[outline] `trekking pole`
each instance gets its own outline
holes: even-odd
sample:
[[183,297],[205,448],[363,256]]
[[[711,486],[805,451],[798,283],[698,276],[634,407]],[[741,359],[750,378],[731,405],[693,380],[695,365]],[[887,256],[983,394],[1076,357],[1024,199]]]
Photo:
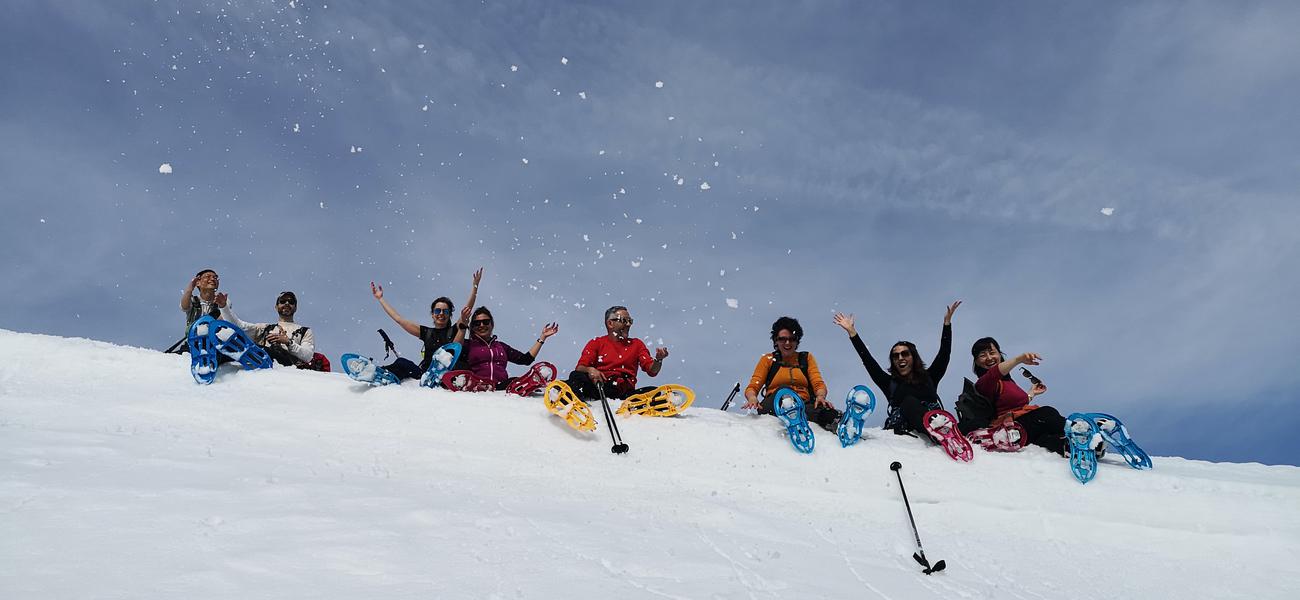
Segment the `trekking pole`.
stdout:
[[721,407],[720,410],[724,412],[728,410],[734,398],[740,390],[740,384],[741,383],[737,382],[724,402]]
[[913,531],[918,552],[913,554],[913,558],[924,567],[923,573],[927,575],[936,572],[944,570],[947,564],[942,560],[938,560],[932,567],[925,556],[919,535],[901,477],[901,462],[895,461],[890,464],[890,469],[896,473],[907,510],[909,518]]
[[377,331],[384,341],[385,347],[385,361],[389,357],[390,353],[396,358],[401,358],[397,351],[393,342],[386,332],[382,328]]
[[614,419],[614,415],[609,406],[604,390],[604,386],[597,382],[595,386],[598,392],[613,443],[611,448],[611,452],[616,454],[627,453],[629,449],[628,445],[622,442],[621,437]]

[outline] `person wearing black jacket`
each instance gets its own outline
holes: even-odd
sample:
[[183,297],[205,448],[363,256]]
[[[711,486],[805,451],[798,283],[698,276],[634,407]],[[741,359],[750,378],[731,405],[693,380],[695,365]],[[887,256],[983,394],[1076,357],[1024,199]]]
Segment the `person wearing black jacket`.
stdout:
[[890,365],[888,373],[879,365],[857,333],[852,314],[835,313],[834,322],[845,330],[871,378],[888,400],[889,409],[884,428],[893,430],[899,435],[911,432],[924,432],[923,417],[928,411],[943,408],[936,387],[946,372],[950,357],[952,337],[951,320],[954,313],[961,304],[959,300],[948,306],[944,319],[939,352],[928,367],[921,359],[914,344],[908,341],[898,341],[890,348]]

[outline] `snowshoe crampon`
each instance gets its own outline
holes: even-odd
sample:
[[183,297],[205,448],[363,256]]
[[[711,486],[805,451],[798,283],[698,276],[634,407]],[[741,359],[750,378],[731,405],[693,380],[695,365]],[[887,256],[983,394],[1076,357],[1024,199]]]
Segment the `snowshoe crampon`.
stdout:
[[1017,452],[1024,448],[1027,441],[1027,434],[1022,425],[1014,421],[1008,421],[1007,423],[994,427],[977,429],[968,433],[966,437],[970,442],[980,445],[984,450],[992,452]]
[[569,426],[579,431],[594,431],[597,425],[589,406],[576,396],[568,384],[563,381],[554,381],[546,386],[544,393],[544,403],[548,411],[564,419]]
[[215,378],[217,371],[218,363],[216,351],[211,334],[211,324],[215,319],[209,316],[203,316],[192,324],[187,334],[187,343],[191,360],[191,373],[196,383],[203,385],[211,384]]
[[1097,471],[1097,459],[1095,449],[1102,443],[1103,439],[1095,424],[1082,413],[1073,413],[1066,420],[1064,431],[1070,451],[1069,461],[1072,472],[1079,482],[1085,484],[1092,480]]
[[963,462],[970,462],[974,456],[973,450],[968,441],[958,430],[956,426],[957,421],[953,415],[944,409],[928,411],[923,418],[923,423],[927,432],[944,450],[952,459]]
[[461,344],[453,342],[445,344],[435,351],[427,371],[421,376],[420,385],[424,387],[434,388],[440,386],[444,374],[450,370],[458,361],[462,351]]
[[544,361],[533,364],[527,372],[510,383],[506,389],[507,393],[527,397],[531,396],[538,390],[555,380],[557,373],[557,368],[552,364]]
[[1119,452],[1124,459],[1132,468],[1143,470],[1152,468],[1153,464],[1150,458],[1129,436],[1126,428],[1121,421],[1111,415],[1103,413],[1084,413],[1081,417],[1090,421],[1106,443]]
[[489,379],[481,377],[468,370],[453,370],[443,374],[441,380],[442,387],[446,390],[471,392],[494,391],[497,386]]
[[345,374],[352,379],[373,386],[380,386],[400,383],[400,379],[394,374],[380,366],[371,358],[349,353],[342,355],[340,361]]
[[637,414],[646,416],[665,417],[678,415],[693,403],[695,396],[693,390],[684,386],[673,384],[667,384],[643,393],[630,396],[623,401],[617,410],[617,414]]
[[815,438],[807,420],[805,404],[802,398],[790,388],[781,388],[776,393],[773,399],[773,409],[776,415],[785,424],[788,437],[793,447],[798,451],[805,454],[813,452],[815,445]]
[[876,400],[870,389],[863,385],[857,385],[849,392],[846,398],[845,410],[837,427],[837,433],[843,448],[857,443],[860,439],[865,428],[865,420],[874,411]]
[[212,339],[217,351],[240,363],[246,370],[263,369],[272,367],[273,361],[264,349],[254,343],[237,325],[223,320],[213,319],[209,325]]

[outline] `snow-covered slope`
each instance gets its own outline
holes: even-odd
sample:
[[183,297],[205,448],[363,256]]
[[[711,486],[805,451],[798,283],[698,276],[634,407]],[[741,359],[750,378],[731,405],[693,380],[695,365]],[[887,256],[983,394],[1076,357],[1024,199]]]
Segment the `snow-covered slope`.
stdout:
[[[932,447],[874,429],[862,444],[842,450],[833,435],[818,430],[815,454],[797,455],[782,438],[777,420],[695,408],[674,419],[619,418],[630,454],[612,455],[607,435],[575,433],[545,411],[541,401],[496,394],[455,394],[406,386],[368,389],[341,376],[281,369],[259,372],[222,371],[214,386],[197,387],[189,376],[187,358],[86,340],[0,332],[0,598],[928,598],[1300,598],[1300,468],[1210,463],[1160,457],[1151,472],[1136,472],[1107,456],[1096,480],[1085,487],[1072,480],[1065,461],[1035,448],[1012,456],[978,452],[973,464],[956,464]],[[928,556],[948,561],[947,572],[926,577],[911,559],[912,538],[896,481],[887,464],[899,459]]]

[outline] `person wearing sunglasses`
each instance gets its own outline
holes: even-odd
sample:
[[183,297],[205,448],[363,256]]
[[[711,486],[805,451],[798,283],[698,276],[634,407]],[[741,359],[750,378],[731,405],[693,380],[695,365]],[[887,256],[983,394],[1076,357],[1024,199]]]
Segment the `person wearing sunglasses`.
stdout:
[[808,421],[834,432],[842,415],[827,399],[828,390],[820,372],[816,361],[810,352],[799,352],[798,348],[804,333],[798,320],[784,315],[775,321],[770,329],[774,352],[761,356],[755,368],[749,384],[744,393],[747,400],[745,409],[757,409],[759,414],[773,414],[773,397],[780,388],[791,388],[804,402]]
[[605,311],[606,335],[594,338],[585,345],[575,368],[565,382],[580,398],[593,399],[599,396],[597,385],[602,386],[607,398],[622,399],[634,394],[649,391],[653,387],[636,388],[638,368],[651,377],[657,376],[669,351],[666,347],[656,348],[653,358],[643,340],[629,336],[633,320],[626,306],[613,306]]
[[961,304],[959,300],[948,306],[943,321],[939,351],[928,367],[919,355],[915,345],[908,341],[898,341],[890,349],[890,366],[887,372],[880,366],[856,332],[854,316],[850,314],[836,313],[833,321],[845,330],[871,378],[887,399],[889,407],[884,427],[900,435],[925,432],[924,417],[930,410],[942,410],[942,405],[936,388],[945,374],[950,360],[952,332],[951,323],[952,316]]
[[547,339],[559,332],[558,323],[547,323],[542,329],[538,337],[527,353],[522,352],[497,339],[494,333],[494,317],[488,308],[481,306],[473,310],[471,315],[468,305],[462,311],[462,322],[468,321],[468,335],[463,348],[463,360],[466,368],[479,378],[490,380],[498,390],[504,390],[512,380],[507,373],[507,363],[529,365],[533,363]]
[[315,356],[313,332],[307,327],[299,324],[294,321],[298,305],[296,294],[291,291],[283,291],[276,297],[275,308],[279,320],[274,323],[253,323],[242,321],[235,312],[227,294],[219,293],[215,295],[214,302],[220,309],[221,319],[233,323],[241,328],[254,343],[264,348],[273,360],[282,365],[309,368]]
[[[181,311],[186,313],[186,336],[193,323],[203,316],[220,317],[220,308],[214,302],[220,281],[217,273],[211,269],[202,269],[192,278],[183,292],[179,304]],[[168,348],[165,352],[179,354],[188,352],[186,337],[182,336],[180,340]],[[198,294],[193,294],[197,288]]]
[[[405,331],[423,342],[422,359],[418,365],[408,359],[400,357],[390,364],[382,367],[402,379],[419,379],[428,369],[433,359],[434,353],[444,345],[451,342],[462,342],[466,331],[460,327],[452,327],[452,315],[454,308],[452,301],[444,296],[435,299],[430,306],[433,327],[421,325],[407,319],[397,312],[386,299],[382,286],[371,282],[372,295],[379,302],[385,313]],[[473,274],[471,292],[465,306],[474,306],[483,271],[480,267]]]
[[1041,358],[1038,354],[1030,352],[1020,354],[1009,359],[1004,356],[997,341],[989,336],[976,341],[972,347],[973,371],[978,378],[974,387],[978,393],[993,402],[996,415],[986,429],[992,430],[1006,426],[1013,422],[1018,423],[1024,431],[1025,441],[1064,456],[1068,455],[1064,429],[1066,420],[1054,407],[1030,404],[1034,398],[1046,392],[1048,388],[1040,381],[1034,382],[1028,394],[1011,378],[1010,374],[1017,365],[1038,365]]

